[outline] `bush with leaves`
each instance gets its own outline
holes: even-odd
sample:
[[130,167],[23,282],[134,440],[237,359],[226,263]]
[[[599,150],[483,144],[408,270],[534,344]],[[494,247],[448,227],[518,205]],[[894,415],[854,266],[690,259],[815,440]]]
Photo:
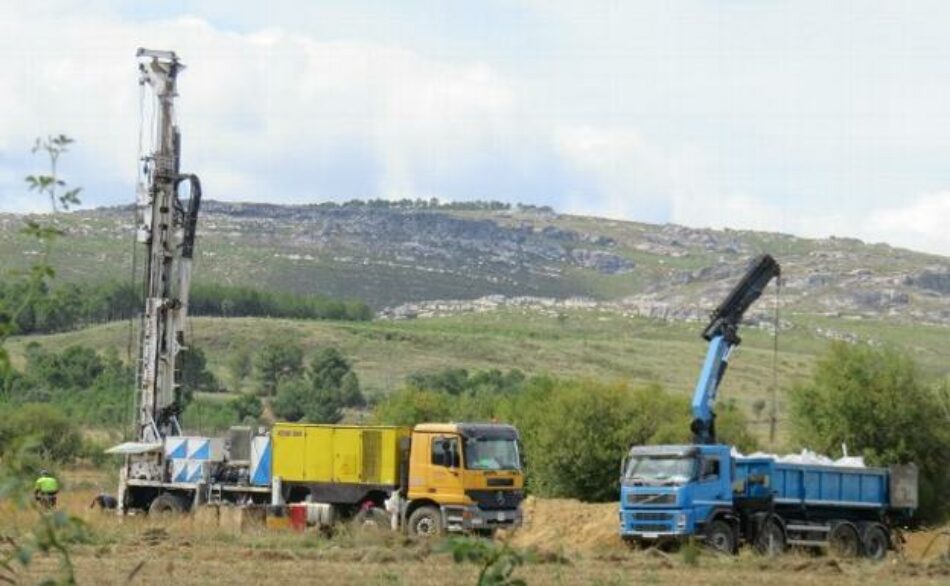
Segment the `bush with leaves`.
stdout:
[[715,409],[716,415],[716,434],[718,442],[736,447],[739,451],[747,454],[758,450],[760,446],[758,440],[749,427],[748,418],[733,398],[719,403]]
[[219,390],[219,385],[213,374],[207,370],[207,360],[203,350],[195,346],[190,346],[180,352],[178,358],[180,365],[180,384],[183,390],[190,395],[196,392],[215,392]]
[[330,347],[320,350],[313,358],[303,376],[282,380],[278,386],[277,395],[272,404],[275,415],[282,419],[293,421],[305,420],[314,423],[337,423],[342,419],[344,407],[358,407],[364,405],[364,400],[357,377],[350,364],[338,349]]
[[528,560],[526,554],[514,549],[506,543],[498,543],[488,540],[469,537],[453,537],[444,542],[442,549],[450,553],[456,563],[470,562],[480,567],[476,585],[481,586],[525,586],[525,580],[514,577],[514,572]]
[[302,420],[306,412],[306,407],[309,401],[311,388],[307,381],[301,377],[282,379],[278,385],[276,396],[270,404],[276,418],[286,421],[295,422]]
[[364,401],[359,385],[358,379],[350,364],[338,349],[330,347],[319,350],[311,361],[308,377],[316,393],[320,394],[323,402],[338,402],[340,407],[359,407],[363,405]]
[[374,419],[381,424],[412,426],[420,423],[444,421],[451,419],[456,411],[453,407],[457,404],[449,394],[419,389],[412,387],[405,387],[388,395],[377,403],[374,413]]
[[0,414],[0,456],[6,457],[22,438],[31,438],[33,450],[37,458],[45,462],[71,463],[81,453],[82,440],[78,426],[57,407],[46,404],[23,404],[13,408],[7,407]]
[[127,422],[131,405],[134,379],[129,367],[120,360],[116,349],[110,348],[100,355],[90,348],[81,346],[71,346],[60,352],[49,352],[36,343],[31,343],[26,348],[25,356],[27,364],[22,374],[11,369],[7,371],[4,393],[0,394],[0,408],[13,411],[25,403],[47,403],[55,406],[70,418],[78,422],[100,424],[114,424]]
[[950,416],[940,404],[939,393],[923,380],[914,361],[909,355],[893,349],[835,343],[817,364],[811,380],[793,389],[790,396],[790,414],[795,440],[803,446],[833,456],[841,456],[841,445],[846,445],[851,455],[863,455],[870,465],[884,465],[915,462],[920,468],[921,517],[931,519],[943,518],[949,513],[946,495],[950,493]]
[[531,489],[544,496],[570,497],[590,501],[607,501],[617,498],[619,483],[619,464],[631,445],[640,444],[681,442],[688,439],[689,416],[686,397],[668,395],[660,387],[653,385],[632,389],[624,383],[608,383],[593,380],[571,381],[552,379],[535,379],[507,405],[508,412],[504,418],[519,427],[529,463],[529,481]]
[[254,362],[254,373],[264,395],[273,397],[281,380],[297,377],[303,372],[303,350],[299,345],[288,339],[278,338],[266,342],[255,357]]
[[263,414],[263,404],[259,397],[250,393],[242,393],[230,400],[229,405],[235,412],[238,421],[243,422],[257,422]]

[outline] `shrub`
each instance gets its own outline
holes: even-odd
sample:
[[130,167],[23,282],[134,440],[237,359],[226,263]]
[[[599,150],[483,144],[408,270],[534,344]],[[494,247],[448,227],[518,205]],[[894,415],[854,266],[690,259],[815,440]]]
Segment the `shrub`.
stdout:
[[377,422],[390,425],[403,425],[410,426],[429,421],[445,421],[451,418],[453,404],[450,396],[444,393],[422,390],[411,387],[406,387],[392,393],[378,403],[374,412],[374,417]]
[[685,397],[671,396],[655,385],[632,389],[623,383],[606,383],[599,381],[568,381],[549,379],[534,379],[524,391],[507,405],[507,419],[516,424],[521,433],[528,460],[531,488],[544,496],[570,497],[588,501],[606,501],[616,498],[619,484],[619,465],[631,445],[683,441],[688,438],[688,404]]
[[846,444],[850,453],[863,455],[870,465],[884,465],[913,462],[919,466],[921,475],[921,517],[935,519],[947,514],[946,496],[950,491],[950,415],[941,408],[938,394],[922,380],[913,359],[908,355],[894,350],[836,343],[818,363],[810,381],[792,390],[790,407],[794,438],[802,445],[830,455],[841,455],[841,444]]
[[54,406],[46,404],[23,404],[0,412],[0,455],[5,455],[19,440],[32,439],[37,446],[38,454],[42,460],[63,463],[71,463],[82,451],[82,439],[77,425],[59,409]]
[[263,393],[272,397],[276,392],[278,384],[282,379],[296,377],[303,371],[303,352],[300,346],[289,340],[281,339],[274,339],[265,343],[255,358],[254,369],[256,377],[261,386]]

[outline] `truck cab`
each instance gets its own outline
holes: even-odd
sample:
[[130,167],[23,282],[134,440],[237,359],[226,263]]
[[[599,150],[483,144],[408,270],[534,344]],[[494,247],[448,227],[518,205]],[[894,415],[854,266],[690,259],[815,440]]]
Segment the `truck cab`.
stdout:
[[521,502],[523,498],[523,478],[518,432],[513,426],[496,424],[454,423],[443,424],[430,423],[417,425],[412,431],[404,519],[410,534],[429,534],[443,531],[491,531],[495,529],[515,526],[521,523]]
[[632,541],[652,541],[675,540],[690,535],[704,535],[713,521],[729,518],[733,509],[732,486],[734,474],[730,447],[725,445],[662,445],[658,446],[634,446],[624,460],[621,473],[620,533],[626,539]]

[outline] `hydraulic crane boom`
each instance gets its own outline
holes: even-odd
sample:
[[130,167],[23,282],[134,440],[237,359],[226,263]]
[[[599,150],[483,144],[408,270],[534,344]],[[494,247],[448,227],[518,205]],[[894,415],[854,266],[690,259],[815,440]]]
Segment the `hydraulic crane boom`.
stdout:
[[780,275],[780,266],[770,255],[764,254],[753,260],[748,271],[719,306],[712,313],[710,322],[702,333],[703,338],[709,342],[709,346],[702,370],[694,392],[692,403],[693,421],[691,425],[694,444],[715,444],[715,415],[714,408],[719,385],[728,365],[728,360],[732,350],[741,343],[738,333],[738,327],[747,309],[758,299],[769,282]]

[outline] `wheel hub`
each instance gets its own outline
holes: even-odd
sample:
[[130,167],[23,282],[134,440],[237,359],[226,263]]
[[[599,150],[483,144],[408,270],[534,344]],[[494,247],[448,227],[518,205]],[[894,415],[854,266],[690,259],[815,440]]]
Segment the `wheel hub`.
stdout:
[[434,530],[434,524],[432,520],[428,518],[422,518],[417,522],[416,527],[417,533],[423,535],[429,535],[433,534]]

